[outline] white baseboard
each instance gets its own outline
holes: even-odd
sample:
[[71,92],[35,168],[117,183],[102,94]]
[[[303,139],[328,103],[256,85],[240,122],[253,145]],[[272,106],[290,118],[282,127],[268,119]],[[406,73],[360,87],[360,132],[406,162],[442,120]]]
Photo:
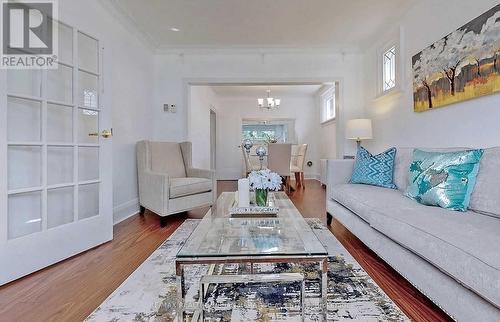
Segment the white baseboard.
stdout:
[[140,199],[136,198],[121,204],[113,208],[113,225],[115,225],[124,220],[138,213],[139,211],[139,200]]

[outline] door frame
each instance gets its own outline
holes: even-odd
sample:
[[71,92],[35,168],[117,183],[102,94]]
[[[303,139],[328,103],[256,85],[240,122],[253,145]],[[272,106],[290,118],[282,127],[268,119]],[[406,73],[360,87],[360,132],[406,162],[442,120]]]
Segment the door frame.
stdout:
[[[215,108],[212,104],[210,107],[210,140],[211,148],[210,146],[211,167],[212,171],[217,169],[217,113]],[[212,117],[214,121],[213,128],[212,127]]]

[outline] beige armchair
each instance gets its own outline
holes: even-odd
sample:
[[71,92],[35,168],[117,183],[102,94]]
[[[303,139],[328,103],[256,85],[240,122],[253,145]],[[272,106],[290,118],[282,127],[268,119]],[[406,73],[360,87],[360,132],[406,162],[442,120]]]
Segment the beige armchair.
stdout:
[[214,171],[192,168],[192,146],[190,142],[175,143],[171,142],[162,142],[140,141],[137,145],[137,156],[139,195],[141,214],[147,209],[161,216],[161,227],[165,226],[167,216],[196,208],[212,205],[216,199],[216,183]]

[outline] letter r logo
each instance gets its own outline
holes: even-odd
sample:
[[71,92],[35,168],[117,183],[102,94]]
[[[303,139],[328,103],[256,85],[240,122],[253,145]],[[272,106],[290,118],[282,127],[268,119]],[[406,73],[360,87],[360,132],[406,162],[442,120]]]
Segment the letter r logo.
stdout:
[[49,2],[4,2],[2,10],[3,14],[3,54],[26,55],[26,54],[41,55],[48,55],[53,54],[53,4]]

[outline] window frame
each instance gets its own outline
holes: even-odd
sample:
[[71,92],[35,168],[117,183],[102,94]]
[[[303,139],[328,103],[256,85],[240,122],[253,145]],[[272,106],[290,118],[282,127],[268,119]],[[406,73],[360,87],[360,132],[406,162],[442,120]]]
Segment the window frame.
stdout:
[[[376,98],[384,96],[388,94],[396,93],[400,91],[401,81],[401,68],[400,64],[401,60],[400,44],[399,35],[387,42],[377,50],[376,64],[377,72],[377,85]],[[384,68],[384,56],[391,48],[395,48],[395,67],[394,71],[395,75],[395,85],[389,89],[384,90],[384,75],[385,77]]]
[[[325,124],[336,121],[338,115],[339,99],[339,83],[335,81],[335,83],[325,90],[320,94],[320,110],[321,124]],[[327,107],[328,103],[327,102],[331,99],[333,99],[334,107],[334,113],[333,117],[328,117],[329,112]]]
[[[396,86],[397,70],[396,72],[397,64],[397,48],[396,44],[394,44],[382,52],[381,59],[382,77],[381,81],[382,86],[381,91],[382,89],[382,93],[388,92],[395,88]],[[390,87],[386,89],[385,87],[388,82],[387,83],[386,64],[386,54],[390,52],[393,51],[394,59],[393,57],[394,71],[393,69],[394,77],[394,84]]]

